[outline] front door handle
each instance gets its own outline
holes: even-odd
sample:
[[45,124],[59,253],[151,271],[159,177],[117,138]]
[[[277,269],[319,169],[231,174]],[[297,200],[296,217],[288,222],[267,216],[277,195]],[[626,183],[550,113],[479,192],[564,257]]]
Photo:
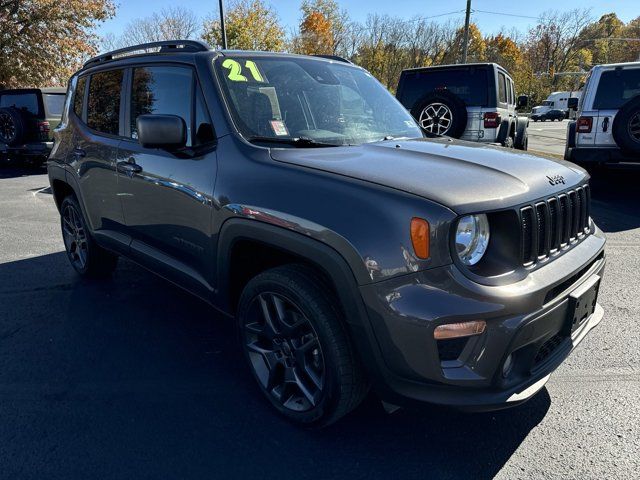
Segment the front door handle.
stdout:
[[134,174],[142,172],[143,168],[139,165],[135,163],[135,158],[131,157],[125,161],[121,161],[117,163],[117,170],[121,173],[127,174],[127,175],[131,176]]
[[74,148],[73,153],[72,151],[73,156],[77,159],[83,158],[86,156],[86,152],[82,149],[78,148]]

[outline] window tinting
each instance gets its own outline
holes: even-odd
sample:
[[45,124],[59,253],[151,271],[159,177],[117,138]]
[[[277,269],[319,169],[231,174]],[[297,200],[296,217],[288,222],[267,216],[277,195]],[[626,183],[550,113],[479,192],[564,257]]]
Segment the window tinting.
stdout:
[[77,116],[82,117],[86,82],[86,77],[81,77],[77,82],[77,83],[74,95],[73,106],[73,110]]
[[20,110],[25,111],[33,115],[39,115],[39,105],[37,93],[4,93],[0,98],[0,108],[14,107]]
[[180,116],[185,122],[187,129],[187,146],[192,146],[191,135],[192,89],[193,83],[192,72],[190,68],[178,67],[147,67],[134,69],[131,104],[131,137],[137,140],[137,117],[146,114],[160,114]]
[[445,89],[461,97],[468,106],[486,106],[488,102],[488,81],[487,76],[488,72],[486,68],[459,68],[461,69],[431,70],[407,74],[403,89],[402,102],[406,107],[411,108],[413,104],[426,94],[435,90]]
[[113,71],[100,72],[92,75],[89,82],[89,92],[87,108],[87,125],[94,130],[104,133],[114,135],[119,135],[119,119],[122,81],[123,74],[123,70],[111,70]]
[[640,68],[608,71],[602,73],[596,94],[593,107],[595,109],[619,109],[625,103],[632,98],[640,94]]
[[506,80],[505,75],[499,71],[498,76],[499,74],[498,81],[498,101],[501,103],[507,103],[507,99],[506,86],[505,84]]

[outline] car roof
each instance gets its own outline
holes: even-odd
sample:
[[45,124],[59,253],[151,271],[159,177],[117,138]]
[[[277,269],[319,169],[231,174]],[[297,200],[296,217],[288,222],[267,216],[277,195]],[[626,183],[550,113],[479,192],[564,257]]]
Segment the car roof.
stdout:
[[507,73],[507,70],[503,67],[496,63],[488,62],[479,62],[477,63],[453,64],[440,65],[436,65],[420,67],[406,69],[401,73],[408,72],[412,72],[417,71],[456,68],[477,67],[486,67],[497,68]]
[[603,64],[594,66],[593,69],[595,70],[610,69],[614,68],[635,67],[640,67],[640,62],[624,62],[626,63],[621,63]]
[[7,93],[15,94],[26,93],[32,93],[40,91],[40,92],[48,94],[66,94],[66,88],[62,87],[44,87],[42,88],[24,88],[8,89],[0,90],[0,95]]
[[40,89],[42,93],[51,94],[66,94],[66,88],[64,87],[45,87]]

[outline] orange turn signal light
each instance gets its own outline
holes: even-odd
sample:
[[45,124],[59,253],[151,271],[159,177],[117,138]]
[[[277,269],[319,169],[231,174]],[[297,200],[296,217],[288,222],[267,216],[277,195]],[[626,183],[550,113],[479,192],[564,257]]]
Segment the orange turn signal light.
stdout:
[[486,322],[482,320],[480,321],[473,321],[440,325],[435,328],[434,333],[434,338],[437,340],[451,339],[472,336],[482,334],[485,330],[486,326]]
[[429,248],[430,227],[428,222],[422,218],[414,217],[411,221],[410,234],[411,232],[411,239],[414,251],[417,257],[421,259],[425,259],[429,258],[430,251]]

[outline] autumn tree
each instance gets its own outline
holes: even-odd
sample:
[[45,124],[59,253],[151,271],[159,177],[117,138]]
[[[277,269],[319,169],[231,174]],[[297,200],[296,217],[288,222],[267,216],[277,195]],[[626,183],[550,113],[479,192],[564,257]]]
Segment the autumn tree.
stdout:
[[[225,25],[227,37],[228,48],[247,50],[282,51],[285,47],[285,33],[279,22],[279,18],[274,10],[261,0],[234,0],[225,11]],[[222,42],[220,22],[214,14],[213,19],[205,21],[202,38],[211,45],[221,46]]]
[[104,49],[108,50],[157,41],[194,38],[200,27],[197,16],[190,10],[179,6],[162,10],[146,17],[133,20],[125,27],[123,33],[119,36],[107,35],[102,39]]
[[96,53],[97,37],[94,32],[99,23],[111,17],[115,11],[114,4],[109,0],[59,0],[55,1],[41,0],[0,0],[0,88],[57,85],[64,85],[73,72],[80,67],[83,60]]
[[311,54],[344,55],[351,39],[351,27],[346,11],[340,9],[335,0],[304,0],[301,5],[302,19],[300,23],[299,34],[294,37],[291,48],[298,53]]
[[[469,26],[468,55],[467,62],[481,62],[485,61],[486,51],[486,44],[480,31],[476,24],[472,23]],[[455,36],[443,58],[443,63],[448,64],[461,63],[464,49],[464,27],[457,28]]]

